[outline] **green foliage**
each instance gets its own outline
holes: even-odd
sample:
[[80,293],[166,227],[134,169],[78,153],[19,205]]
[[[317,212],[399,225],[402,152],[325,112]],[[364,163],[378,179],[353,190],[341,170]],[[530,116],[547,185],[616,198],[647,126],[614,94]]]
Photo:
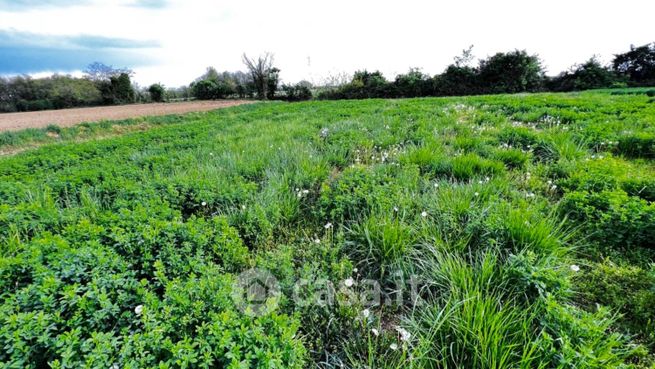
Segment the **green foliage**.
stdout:
[[36,79],[30,77],[20,76],[9,79],[0,78],[0,112],[26,111],[52,109],[60,109],[84,106],[98,105],[101,101],[101,95],[95,84],[91,80],[55,74],[51,77]]
[[620,138],[616,147],[617,153],[624,155],[630,158],[642,158],[655,159],[655,133],[640,133],[631,135],[627,135]]
[[305,84],[299,83],[295,85],[283,85],[282,90],[284,93],[284,100],[293,102],[296,101],[303,101],[312,99],[312,93],[310,87]]
[[560,209],[563,214],[584,224],[589,232],[589,237],[598,242],[601,246],[613,248],[628,249],[635,247],[655,248],[655,205],[644,200],[630,196],[620,190],[614,191],[604,191],[592,193],[584,192],[573,192],[566,194],[562,201]]
[[205,80],[200,81],[194,82],[191,86],[191,90],[194,97],[201,100],[205,100],[222,99],[236,92],[227,84],[221,81]]
[[591,264],[585,271],[584,275],[576,279],[579,291],[579,298],[584,304],[591,306],[598,304],[609,307],[622,314],[618,322],[623,325],[628,332],[637,335],[652,347],[655,343],[655,267],[653,266],[643,268],[635,265],[618,265],[606,259],[601,262]]
[[513,93],[529,91],[536,91],[540,89],[544,78],[544,73],[540,61],[537,56],[530,55],[525,51],[517,51],[505,53],[498,53],[480,62],[479,73],[479,80],[483,91],[490,93]]
[[627,77],[630,83],[639,86],[648,86],[655,83],[655,43],[636,47],[631,45],[630,51],[616,55],[613,61],[613,67],[615,71]]
[[[620,144],[630,136],[648,142],[655,107],[644,94],[598,91],[569,94],[502,95],[453,98],[252,104],[210,112],[0,134],[1,150],[25,150],[0,159],[0,367],[164,368],[250,367],[457,368],[646,368],[653,364],[653,260],[655,175],[646,145]],[[272,309],[261,316],[240,308],[235,286],[240,274],[252,268],[267,269],[279,282],[280,295],[263,301]],[[397,85],[408,87],[427,77],[413,73]],[[209,70],[204,80],[229,81],[223,74]],[[358,81],[376,84],[374,73],[358,76]],[[379,300],[370,296],[377,285]]]
[[102,100],[104,104],[112,105],[115,104],[124,104],[133,103],[135,100],[135,91],[131,83],[130,75],[127,73],[122,73],[116,76],[111,76],[108,80],[98,81],[98,87],[102,96]]
[[165,91],[164,87],[160,84],[152,84],[148,89],[148,91],[150,95],[151,100],[154,102],[163,102],[165,98]]
[[617,83],[618,79],[615,73],[608,68],[603,66],[594,56],[584,63],[573,67],[571,71],[565,72],[547,82],[549,89],[553,91],[574,91],[603,88],[611,87]]

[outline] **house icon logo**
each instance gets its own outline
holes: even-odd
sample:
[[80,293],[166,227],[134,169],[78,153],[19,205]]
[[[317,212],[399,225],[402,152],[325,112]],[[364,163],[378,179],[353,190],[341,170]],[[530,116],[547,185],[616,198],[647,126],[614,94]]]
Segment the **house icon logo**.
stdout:
[[281,295],[279,283],[275,277],[267,270],[263,269],[253,268],[240,273],[233,285],[232,294],[232,298],[239,310],[243,313],[250,316],[260,316],[268,314],[276,310],[278,307]]

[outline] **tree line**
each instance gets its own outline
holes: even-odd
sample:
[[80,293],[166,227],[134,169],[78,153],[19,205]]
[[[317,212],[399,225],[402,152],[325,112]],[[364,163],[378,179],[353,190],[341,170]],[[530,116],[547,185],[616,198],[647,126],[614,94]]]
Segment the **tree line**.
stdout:
[[0,77],[0,112],[26,111],[90,106],[153,102],[194,98],[203,100],[233,98],[281,99],[289,101],[298,101],[312,99],[314,90],[318,99],[345,99],[441,96],[549,91],[562,92],[599,88],[645,86],[655,86],[655,42],[637,47],[631,46],[629,51],[615,55],[610,65],[604,65],[594,57],[554,77],[547,77],[539,57],[522,50],[498,53],[474,64],[471,46],[440,74],[430,76],[417,69],[411,69],[389,81],[378,71],[358,71],[347,82],[329,86],[314,86],[305,81],[292,85],[280,83],[280,69],[275,66],[273,53],[266,53],[254,58],[242,55],[246,71],[219,72],[211,66],[188,86],[167,88],[160,84],[141,87],[132,82],[133,72],[125,68],[116,68],[99,63],[90,64],[81,78],[57,74],[44,78],[33,78],[29,76]]
[[398,75],[390,82],[378,71],[370,72],[366,70],[356,72],[349,82],[337,87],[320,92],[318,98],[327,99],[395,98],[400,97],[445,96],[551,91],[562,92],[601,88],[651,86],[655,85],[655,43],[636,47],[632,46],[628,52],[615,55],[610,65],[604,65],[595,57],[576,65],[554,77],[546,76],[541,61],[537,55],[530,54],[524,50],[517,50],[493,55],[473,65],[472,48],[464,50],[461,56],[456,57],[454,63],[448,66],[443,73],[432,76],[426,75],[418,69],[410,69],[408,73]]

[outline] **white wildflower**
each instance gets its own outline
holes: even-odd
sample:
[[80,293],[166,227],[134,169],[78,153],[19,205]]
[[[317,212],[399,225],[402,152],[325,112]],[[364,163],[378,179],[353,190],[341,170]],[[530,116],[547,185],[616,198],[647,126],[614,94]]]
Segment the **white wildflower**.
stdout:
[[143,311],[143,305],[139,305],[135,307],[134,311],[136,314],[137,315],[141,315]]
[[345,280],[344,281],[344,285],[347,287],[352,287],[354,285],[354,281],[353,278],[349,278]]
[[421,214],[422,217],[427,217],[428,215],[429,214],[425,211],[424,210]]
[[372,328],[371,331],[372,334],[377,337],[378,335],[379,337],[379,332],[376,328]]
[[394,343],[392,343],[389,347],[391,350],[396,351],[398,349],[398,345]]
[[396,206],[394,206],[393,210],[395,211],[393,212],[398,212],[399,210],[400,209]]
[[368,309],[364,309],[361,313],[364,318],[368,318],[370,315],[370,310]]
[[578,272],[580,269],[581,268],[577,265],[574,264],[570,266],[570,269],[574,272]]
[[329,222],[325,224],[324,227],[325,229],[329,229],[333,227],[333,226],[331,222]]
[[476,197],[478,197],[480,194],[477,192],[475,192],[474,195]]
[[207,204],[204,200],[201,204],[203,207],[206,206],[207,206]]
[[400,339],[405,342],[409,341],[411,339],[411,335],[408,331],[401,327],[396,327],[396,331],[400,334]]

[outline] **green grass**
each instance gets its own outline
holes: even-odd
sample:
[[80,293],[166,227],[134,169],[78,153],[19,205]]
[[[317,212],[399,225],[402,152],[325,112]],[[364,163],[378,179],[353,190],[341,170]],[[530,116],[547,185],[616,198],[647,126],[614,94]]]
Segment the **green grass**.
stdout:
[[[655,104],[646,93],[601,91],[566,94],[503,95],[475,97],[256,104],[178,117],[148,119],[148,130],[137,132],[126,129],[100,141],[117,125],[134,125],[140,122],[104,123],[83,127],[2,134],[0,146],[17,148],[46,144],[0,160],[0,362],[5,367],[32,368],[651,368],[655,361],[655,204],[654,146]],[[268,297],[262,310],[242,310],[237,288],[240,274],[252,268],[269,271],[279,283],[279,293]],[[381,301],[369,298],[379,289]]]

